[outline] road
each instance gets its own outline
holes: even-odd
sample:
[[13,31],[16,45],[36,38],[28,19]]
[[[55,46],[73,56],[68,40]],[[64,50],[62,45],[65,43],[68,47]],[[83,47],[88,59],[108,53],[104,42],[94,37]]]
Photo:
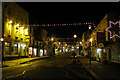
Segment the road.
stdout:
[[3,80],[10,79],[15,80],[13,79],[17,80],[15,79],[24,80],[39,80],[37,79],[43,80],[50,79],[54,80],[58,79],[62,80],[60,79],[71,80],[76,80],[81,79],[92,80],[94,79],[81,64],[72,64],[72,59],[70,58],[71,54],[69,53],[65,53],[67,54],[62,54],[57,56],[46,59],[39,60],[32,62],[31,62],[17,66],[11,67],[7,67],[2,69]]

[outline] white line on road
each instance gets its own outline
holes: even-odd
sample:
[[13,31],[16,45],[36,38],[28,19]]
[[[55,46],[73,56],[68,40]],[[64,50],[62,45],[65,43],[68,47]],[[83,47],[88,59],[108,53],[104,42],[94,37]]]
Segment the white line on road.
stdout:
[[11,76],[5,77],[5,79],[10,78],[12,78],[24,75],[26,71],[24,71],[20,74],[19,74]]

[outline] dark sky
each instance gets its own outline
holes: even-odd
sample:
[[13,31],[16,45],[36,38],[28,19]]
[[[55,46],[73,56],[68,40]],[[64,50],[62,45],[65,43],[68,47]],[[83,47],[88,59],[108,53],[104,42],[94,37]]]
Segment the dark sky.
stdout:
[[[43,3],[45,2],[24,2],[20,3],[16,2],[22,7],[29,13],[30,17],[30,24],[57,24],[66,23],[83,22],[93,22],[97,25],[105,15],[108,12],[114,9],[118,3],[109,2],[102,2],[104,3],[99,2],[95,3],[97,2],[63,2],[65,3],[59,2],[49,2]],[[81,25],[83,26],[65,26],[53,27],[55,26],[48,27],[44,27],[48,32],[48,36],[52,36],[50,35],[55,34],[56,37],[71,38],[72,38],[74,34],[77,34],[79,38],[80,38],[83,32],[87,30],[88,30],[88,26]],[[39,26],[38,30],[38,32],[40,28]]]

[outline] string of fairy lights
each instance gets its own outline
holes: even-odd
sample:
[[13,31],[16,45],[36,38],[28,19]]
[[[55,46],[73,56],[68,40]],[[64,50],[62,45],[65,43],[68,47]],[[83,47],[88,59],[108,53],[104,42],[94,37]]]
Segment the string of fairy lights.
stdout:
[[96,27],[95,23],[91,22],[85,22],[87,23],[83,22],[85,23],[78,22],[80,23],[72,23],[60,24],[39,24],[27,25],[18,25],[21,26],[43,26],[41,27],[46,26],[74,26],[87,25],[94,25],[92,26]]

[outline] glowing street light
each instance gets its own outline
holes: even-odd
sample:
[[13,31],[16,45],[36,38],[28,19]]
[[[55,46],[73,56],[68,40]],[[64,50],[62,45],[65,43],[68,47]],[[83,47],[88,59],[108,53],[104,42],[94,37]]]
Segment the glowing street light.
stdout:
[[72,36],[75,38],[77,38],[77,35]]
[[74,51],[75,49],[75,38],[77,38],[77,35],[73,35],[74,39]]
[[82,42],[79,43],[82,44]]
[[51,38],[51,41],[54,41],[54,38]]
[[90,41],[92,42],[93,39],[91,37]]
[[2,38],[0,38],[0,41],[4,41],[4,39]]

